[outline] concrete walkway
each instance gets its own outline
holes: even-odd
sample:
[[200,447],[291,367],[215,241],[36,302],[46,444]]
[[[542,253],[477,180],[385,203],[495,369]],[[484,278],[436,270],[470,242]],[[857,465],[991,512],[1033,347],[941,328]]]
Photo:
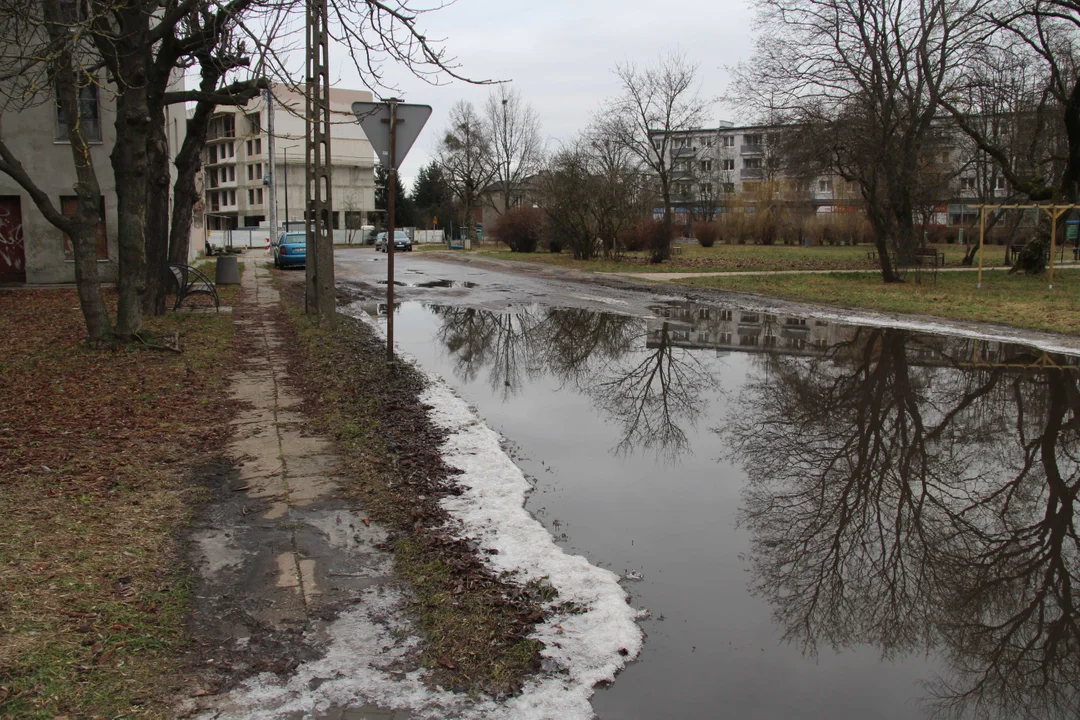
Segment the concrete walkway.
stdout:
[[394,584],[391,553],[375,547],[386,540],[386,531],[369,521],[357,501],[340,496],[342,462],[328,439],[310,433],[299,397],[291,391],[278,314],[280,300],[265,260],[247,257],[243,277],[244,297],[236,312],[238,341],[244,350],[230,384],[230,396],[243,407],[233,423],[234,433],[227,452],[235,467],[215,490],[217,498],[196,522],[194,561],[201,575],[192,625],[196,639],[213,648],[211,664],[230,669],[224,676],[207,680],[210,688],[192,711],[204,713],[203,717],[324,718],[335,720],[398,720],[409,716],[368,705],[333,707],[319,714],[278,713],[273,706],[252,707],[250,699],[233,701],[228,694],[215,695],[215,685],[228,685],[237,669],[247,675],[268,670],[285,677],[303,661],[318,658],[327,639],[329,625],[342,609],[356,603],[363,593]]

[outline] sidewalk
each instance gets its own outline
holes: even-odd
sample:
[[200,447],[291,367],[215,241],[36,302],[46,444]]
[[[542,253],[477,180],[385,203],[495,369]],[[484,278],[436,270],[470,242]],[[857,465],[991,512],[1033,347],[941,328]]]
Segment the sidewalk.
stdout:
[[[269,700],[262,706],[224,694],[238,679],[269,671],[286,680],[301,663],[321,656],[331,634],[329,627],[340,611],[360,601],[363,594],[395,586],[392,553],[378,548],[386,539],[385,531],[369,521],[357,502],[338,493],[342,461],[327,438],[310,434],[299,396],[291,392],[282,335],[279,296],[264,258],[246,257],[242,284],[245,292],[235,311],[241,362],[230,382],[231,398],[243,407],[232,424],[233,436],[227,451],[235,465],[212,489],[214,499],[194,523],[192,562],[200,573],[191,625],[195,638],[207,648],[199,662],[213,669],[204,675],[206,685],[187,712],[206,712],[205,717],[293,718],[294,712],[274,712],[279,703]],[[409,716],[368,705],[334,707],[314,717],[330,720],[400,720]]]

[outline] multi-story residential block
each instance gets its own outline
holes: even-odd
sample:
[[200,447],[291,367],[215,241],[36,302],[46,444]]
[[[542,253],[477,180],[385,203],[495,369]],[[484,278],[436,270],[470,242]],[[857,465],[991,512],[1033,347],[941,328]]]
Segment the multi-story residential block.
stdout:
[[[70,239],[45,219],[27,192],[6,174],[0,173],[0,282],[69,283],[75,280],[74,255]],[[51,91],[45,90],[37,102],[16,112],[2,113],[4,139],[35,182],[62,214],[75,213],[74,187],[76,178],[65,119]],[[86,85],[81,92],[84,128],[90,144],[90,152],[101,190],[97,253],[100,277],[106,282],[117,279],[117,202],[115,180],[110,158],[115,141],[115,105],[113,92],[103,83]],[[167,139],[171,156],[177,152],[186,134],[185,112],[182,106],[169,106],[166,111]],[[192,242],[192,253],[203,247]],[[179,77],[174,85],[183,86]]]
[[[211,120],[203,170],[204,214],[208,231],[243,227],[269,227],[271,204],[276,202],[278,226],[302,224],[305,214],[305,100],[303,94],[277,86],[273,94],[275,177],[271,179],[270,107],[264,96],[253,100],[243,107],[222,107]],[[375,211],[374,151],[350,109],[354,101],[372,101],[371,92],[331,88],[332,225],[334,229],[356,228],[369,224]]]
[[[770,197],[803,204],[817,213],[858,211],[862,204],[859,186],[835,174],[795,179],[788,174],[771,140],[783,127],[771,125],[738,126],[721,121],[716,126],[668,133],[666,149],[667,164],[672,170],[672,197],[675,213],[684,216],[708,216],[726,211],[736,204],[751,209],[762,191],[770,192]],[[1006,202],[1013,194],[991,160],[972,146],[952,124],[943,119],[927,144],[925,166],[928,170],[926,181],[934,195],[934,205],[928,209],[930,225],[970,225],[978,216],[977,203]],[[658,149],[663,146],[662,131],[653,131],[653,142]]]

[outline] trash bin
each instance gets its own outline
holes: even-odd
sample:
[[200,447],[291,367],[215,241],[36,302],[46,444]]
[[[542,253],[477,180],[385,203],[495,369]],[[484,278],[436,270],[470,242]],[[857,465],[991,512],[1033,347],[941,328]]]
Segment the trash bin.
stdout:
[[231,285],[240,284],[240,279],[238,259],[235,255],[227,255],[223,256],[217,256],[216,260],[215,281],[215,285]]

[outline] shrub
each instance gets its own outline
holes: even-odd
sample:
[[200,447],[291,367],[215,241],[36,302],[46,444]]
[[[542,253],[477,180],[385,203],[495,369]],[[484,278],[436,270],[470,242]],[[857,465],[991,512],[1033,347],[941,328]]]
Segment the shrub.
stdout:
[[638,252],[647,249],[650,245],[652,234],[651,226],[657,222],[651,219],[646,218],[621,233],[618,238],[618,242],[625,251],[632,252]]
[[710,222],[699,222],[694,224],[693,229],[694,236],[702,247],[708,248],[714,246],[719,237],[720,233],[718,226],[714,223]]
[[505,211],[496,220],[494,230],[495,237],[509,247],[513,252],[535,252],[543,235],[544,215],[538,208],[524,207],[516,207]]
[[547,248],[550,253],[558,254],[562,252],[563,248],[563,244],[560,239],[553,237],[549,237],[546,242]]

